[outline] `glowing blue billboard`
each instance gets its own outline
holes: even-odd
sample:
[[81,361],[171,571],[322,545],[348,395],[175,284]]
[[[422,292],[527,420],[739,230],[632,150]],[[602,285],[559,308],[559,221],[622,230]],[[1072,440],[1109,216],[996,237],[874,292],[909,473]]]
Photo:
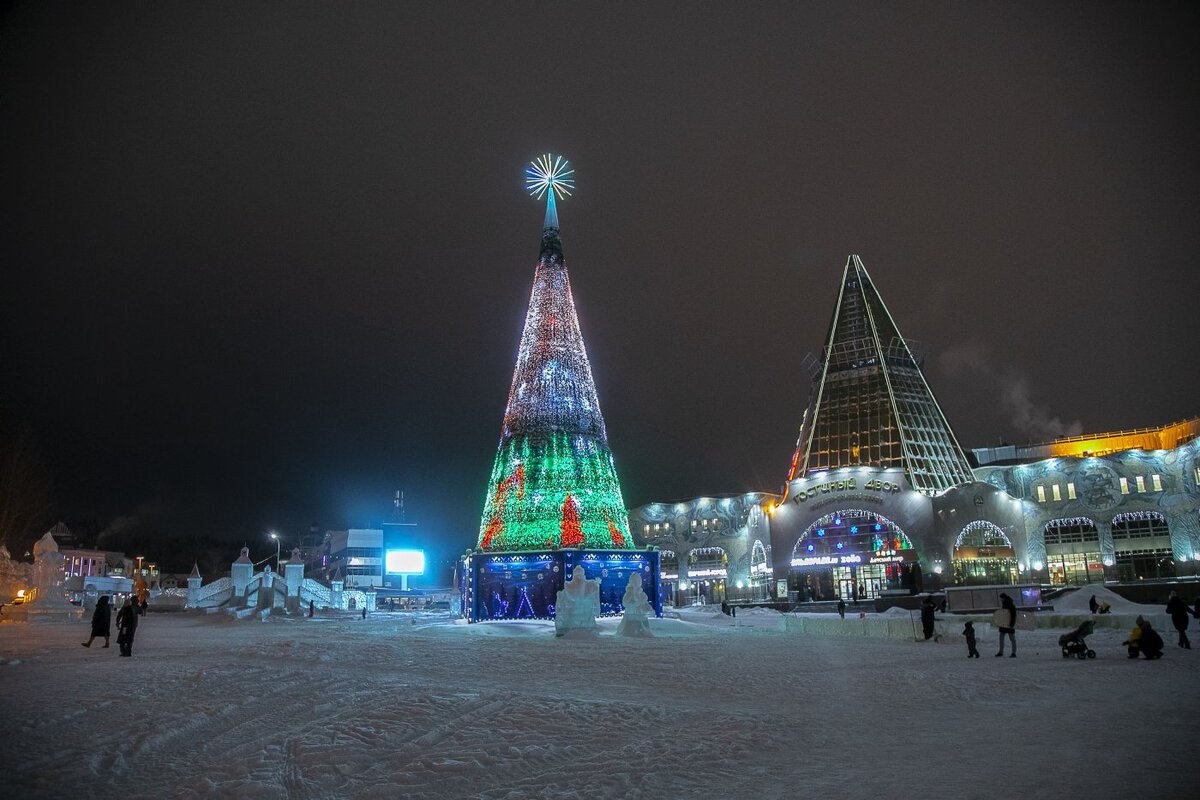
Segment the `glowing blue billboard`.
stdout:
[[410,549],[387,549],[385,553],[385,574],[416,575],[423,574],[425,569],[425,555],[422,550]]

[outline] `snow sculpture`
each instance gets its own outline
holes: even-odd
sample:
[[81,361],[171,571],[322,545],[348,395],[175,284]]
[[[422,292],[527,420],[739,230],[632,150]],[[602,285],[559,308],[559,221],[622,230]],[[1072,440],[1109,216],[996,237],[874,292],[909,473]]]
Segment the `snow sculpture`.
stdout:
[[572,578],[556,596],[555,630],[556,636],[562,636],[574,630],[593,630],[597,628],[596,619],[600,612],[600,581],[586,578],[584,570],[581,566],[576,566],[572,573]]
[[69,609],[73,608],[64,596],[65,575],[63,566],[64,558],[59,552],[57,543],[48,531],[33,547],[34,558],[33,581],[37,591],[36,600],[38,607],[47,609],[54,608]]
[[617,630],[618,635],[629,637],[646,638],[652,638],[653,634],[650,629],[649,617],[653,614],[653,610],[642,587],[642,581],[640,572],[631,572],[623,597],[624,614]]

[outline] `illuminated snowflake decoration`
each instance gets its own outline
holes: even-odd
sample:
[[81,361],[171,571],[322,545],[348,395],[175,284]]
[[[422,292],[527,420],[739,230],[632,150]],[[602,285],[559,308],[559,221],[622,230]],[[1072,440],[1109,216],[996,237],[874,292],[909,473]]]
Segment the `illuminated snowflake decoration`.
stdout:
[[574,169],[568,169],[569,162],[562,157],[546,153],[530,163],[526,171],[526,190],[540,201],[548,190],[557,194],[558,200],[572,195],[575,186]]

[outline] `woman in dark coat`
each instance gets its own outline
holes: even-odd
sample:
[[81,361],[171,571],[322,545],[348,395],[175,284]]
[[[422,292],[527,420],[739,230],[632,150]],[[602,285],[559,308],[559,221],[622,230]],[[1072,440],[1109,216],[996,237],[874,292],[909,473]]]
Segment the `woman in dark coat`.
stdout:
[[138,622],[137,606],[129,597],[125,601],[117,616],[118,635],[117,640],[120,650],[120,655],[126,657],[131,656],[131,649]]
[[1188,624],[1189,610],[1186,604],[1178,595],[1176,591],[1172,591],[1165,611],[1171,615],[1172,622],[1179,635],[1178,645],[1190,650],[1190,642],[1186,634]]
[[921,618],[924,637],[926,641],[934,636],[935,626],[935,605],[932,597],[926,597],[921,606]]
[[81,644],[85,647],[90,647],[92,641],[98,637],[104,638],[105,642],[103,647],[108,648],[110,644],[111,610],[108,595],[99,596],[91,621],[91,634],[88,640]]

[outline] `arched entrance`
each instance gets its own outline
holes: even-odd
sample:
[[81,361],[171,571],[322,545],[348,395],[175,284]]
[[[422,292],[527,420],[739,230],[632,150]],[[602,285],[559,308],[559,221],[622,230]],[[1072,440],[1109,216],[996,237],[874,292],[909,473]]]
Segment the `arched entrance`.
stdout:
[[1074,517],[1052,520],[1045,525],[1043,531],[1046,554],[1046,567],[1052,585],[1078,585],[1104,581],[1104,569],[1096,525],[1090,518]]
[[955,583],[962,585],[979,585],[1012,584],[1018,580],[1018,563],[1012,543],[999,527],[988,521],[976,520],[965,526],[960,532],[955,542],[952,558],[952,566]]
[[770,588],[772,573],[765,546],[761,540],[755,540],[752,546],[751,553],[750,575],[751,595],[753,599],[758,600],[768,599],[770,595]]
[[912,565],[917,562],[916,552],[904,531],[891,520],[876,513],[859,509],[844,509],[824,516],[811,524],[794,546],[790,563],[792,580],[801,600],[860,600],[874,598],[886,591],[906,588]]
[[1112,532],[1118,577],[1122,581],[1176,578],[1176,568],[1170,541],[1169,526],[1164,515],[1156,511],[1135,511],[1115,515],[1112,520]]
[[726,599],[726,581],[728,573],[728,554],[723,548],[714,546],[691,549],[688,555],[688,580],[689,586],[686,592],[692,599],[692,603],[705,604],[719,604]]
[[670,550],[661,550],[660,555],[660,590],[664,603],[676,606],[679,589],[679,564],[677,554]]

